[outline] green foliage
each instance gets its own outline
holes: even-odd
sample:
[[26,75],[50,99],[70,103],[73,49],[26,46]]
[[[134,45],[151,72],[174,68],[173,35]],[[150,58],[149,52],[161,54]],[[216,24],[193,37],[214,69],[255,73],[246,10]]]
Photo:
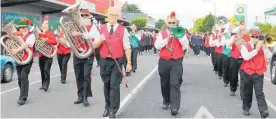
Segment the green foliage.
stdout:
[[200,18],[196,19],[194,27],[196,32],[200,32],[203,31],[203,22],[204,18]]
[[204,19],[202,23],[202,27],[201,32],[211,32],[212,28],[215,24],[216,18],[214,15],[210,14],[208,15],[204,18]]
[[143,17],[137,17],[131,20],[131,24],[135,24],[137,28],[137,30],[141,30],[141,29],[145,28],[145,27],[147,23],[147,18]]
[[167,28],[167,25],[165,24],[163,24],[161,28],[162,30]]
[[132,13],[142,13],[142,12],[138,6],[137,4],[131,4],[125,3],[122,10],[123,12]]
[[160,29],[162,29],[162,26],[167,23],[165,23],[165,20],[161,19],[159,19],[155,24],[155,28]]
[[275,34],[276,36],[276,26],[273,26],[270,31],[271,34]]
[[270,31],[272,27],[270,24],[266,23],[267,24],[259,23],[258,22],[257,27],[258,25],[263,34],[268,34]]
[[189,32],[194,33],[195,31],[195,29],[194,28],[190,28],[189,31]]

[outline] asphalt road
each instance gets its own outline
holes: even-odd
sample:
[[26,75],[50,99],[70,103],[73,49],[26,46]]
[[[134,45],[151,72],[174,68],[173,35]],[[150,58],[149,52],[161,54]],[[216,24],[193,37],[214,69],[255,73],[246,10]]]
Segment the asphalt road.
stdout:
[[[67,84],[60,84],[60,74],[56,59],[54,59],[51,72],[51,83],[48,92],[40,91],[39,88],[41,85],[39,68],[37,63],[34,63],[29,77],[30,83],[30,88],[28,100],[24,106],[19,106],[16,104],[19,93],[16,76],[15,76],[13,82],[1,84],[1,117],[4,118],[101,118],[104,108],[103,84],[99,75],[99,67],[97,67],[95,62],[92,72],[92,89],[94,97],[89,99],[90,104],[89,108],[82,105],[74,105],[73,102],[77,99],[74,71],[73,73],[72,59],[69,60]],[[229,96],[230,92],[229,87],[224,87],[222,80],[219,80],[212,70],[210,57],[203,55],[199,57],[191,56],[182,61],[184,65],[183,82],[181,88],[182,98],[178,118],[184,118],[203,117],[204,114],[205,117],[224,118],[259,118],[260,116],[254,95],[251,111],[251,115],[248,117],[243,115],[241,105],[242,103],[239,96],[239,89],[234,97]],[[160,85],[160,81],[157,69],[158,56],[154,55],[151,51],[143,55],[139,55],[138,60],[138,68],[136,73],[134,73],[128,78],[131,89],[126,89],[122,83],[121,88],[121,108],[119,111],[117,116],[121,118],[168,118],[172,117],[169,110],[165,111],[161,109],[162,103],[162,99]],[[266,78],[264,85],[265,96],[268,101],[270,116],[270,118],[276,118],[276,95],[276,85],[271,84],[270,80]],[[269,78],[269,72],[264,75]],[[129,94],[132,89],[133,95]]]

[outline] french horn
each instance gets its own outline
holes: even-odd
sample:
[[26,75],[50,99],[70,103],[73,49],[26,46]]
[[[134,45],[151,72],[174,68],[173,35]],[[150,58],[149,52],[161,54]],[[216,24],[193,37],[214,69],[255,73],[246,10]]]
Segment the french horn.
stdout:
[[71,34],[75,31],[83,33],[87,33],[86,27],[82,26],[80,22],[81,22],[80,7],[81,3],[70,6],[62,11],[63,13],[67,13],[67,16],[62,16],[59,21],[62,31],[64,31],[65,38],[69,43],[76,57],[81,58],[79,59],[84,59],[88,57],[93,53],[94,49],[92,44],[92,40],[87,40],[82,37],[71,36],[73,35]]
[[[30,48],[26,48],[23,50],[19,52],[15,55],[12,55],[12,50],[17,49],[21,46],[23,45],[24,41],[20,36],[14,36],[13,33],[17,32],[17,29],[15,28],[14,21],[12,21],[6,25],[2,28],[3,31],[7,33],[7,34],[1,37],[0,42],[3,47],[8,54],[9,55],[15,60],[17,64],[22,65],[28,64],[32,59],[32,52]],[[24,58],[24,55],[27,54],[27,58]]]
[[37,39],[35,43],[35,48],[38,52],[42,53],[45,57],[52,58],[56,55],[57,51],[57,46],[55,45],[50,45],[46,43],[40,38],[40,34],[43,34],[41,30],[39,29],[37,25],[35,25],[33,26],[34,30],[34,34],[36,35]]

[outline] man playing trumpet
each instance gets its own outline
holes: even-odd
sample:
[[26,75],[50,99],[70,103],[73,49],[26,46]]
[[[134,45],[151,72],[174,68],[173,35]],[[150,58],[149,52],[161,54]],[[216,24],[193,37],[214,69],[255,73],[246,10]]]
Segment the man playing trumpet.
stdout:
[[169,28],[162,31],[158,34],[158,35],[154,45],[156,49],[160,50],[160,58],[158,64],[158,69],[160,77],[161,83],[161,88],[163,100],[163,104],[162,108],[166,110],[168,109],[170,104],[170,106],[172,115],[177,115],[179,110],[180,106],[181,95],[180,88],[182,81],[183,67],[182,63],[184,54],[184,49],[188,47],[189,43],[187,39],[186,35],[179,39],[174,37],[172,34],[172,29],[177,26],[176,25],[177,20],[175,14],[175,12],[172,12],[166,19],[166,23],[168,27]]

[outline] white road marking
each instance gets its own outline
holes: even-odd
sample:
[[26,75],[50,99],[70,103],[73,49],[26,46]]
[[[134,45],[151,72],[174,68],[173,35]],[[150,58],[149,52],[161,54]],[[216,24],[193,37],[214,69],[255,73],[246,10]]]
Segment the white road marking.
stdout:
[[158,68],[158,66],[157,66],[142,80],[132,91],[131,90],[132,94],[130,93],[121,101],[119,111],[118,109],[118,113],[119,115],[120,111],[124,106],[132,97],[137,91],[141,89],[141,88],[150,78],[157,70]]
[[[1,95],[18,89],[20,88],[18,87],[14,88],[11,89],[7,90],[6,90],[2,92],[1,91]],[[41,82],[41,80],[40,80],[33,82],[29,84],[29,86],[35,84],[39,82]],[[53,78],[61,75],[62,74],[57,74],[52,76],[49,78]],[[67,72],[72,72],[74,70],[70,70]]]
[[197,118],[204,118],[202,117],[207,118],[214,118],[214,116],[207,110],[208,109],[203,106],[201,106],[194,117],[194,119]]
[[266,99],[267,105],[271,108],[276,112],[276,107],[273,103]]
[[265,80],[266,78],[266,80],[271,82],[271,79],[267,77],[264,77]]

